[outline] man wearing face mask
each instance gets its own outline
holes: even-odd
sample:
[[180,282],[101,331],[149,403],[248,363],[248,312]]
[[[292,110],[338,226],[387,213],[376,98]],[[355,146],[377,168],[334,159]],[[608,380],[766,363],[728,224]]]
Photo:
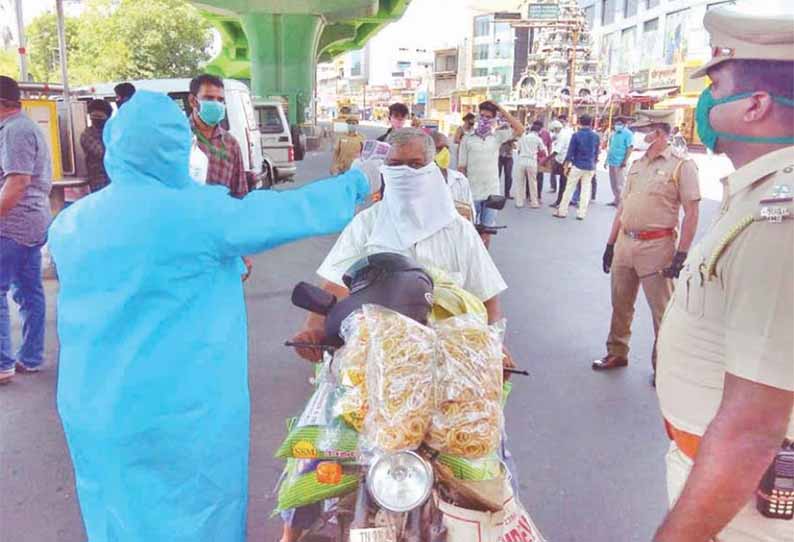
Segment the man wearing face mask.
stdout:
[[[364,256],[380,252],[399,252],[411,257],[420,264],[441,268],[458,281],[460,286],[480,298],[485,303],[491,322],[497,321],[502,317],[498,295],[506,289],[505,283],[472,224],[458,213],[443,174],[433,160],[436,153],[436,147],[431,137],[419,129],[406,128],[393,132],[388,142],[392,145],[381,172],[384,182],[384,195],[382,201],[359,213],[343,232],[317,272],[325,281],[323,287],[338,297],[343,297],[348,294],[341,278],[349,267]],[[302,331],[293,339],[297,342],[320,342],[323,332],[322,319],[316,315],[310,315]],[[298,349],[298,353],[307,360],[317,360],[317,349]]]
[[789,2],[776,5],[770,2],[741,13],[723,7],[706,12],[704,25],[711,35],[712,59],[692,76],[709,76],[712,85],[702,93],[695,113],[700,140],[709,148],[730,158],[737,171],[723,179],[723,197],[718,218],[687,257],[659,334],[658,396],[671,444],[667,457],[667,486],[672,508],[654,537],[655,542],[700,542],[791,541],[794,527],[791,517],[791,472],[786,470],[784,439],[794,442],[794,309],[794,28],[794,13]]
[[450,154],[448,148],[448,137],[436,130],[431,136],[435,145],[436,153],[434,160],[440,169],[450,189],[456,207],[460,214],[469,220],[474,222],[474,206],[470,184],[466,176],[458,171],[449,168],[450,162]]
[[614,199],[608,205],[617,207],[620,201],[622,189],[625,182],[625,169],[629,159],[633,150],[633,134],[625,125],[625,117],[618,117],[615,121],[614,130],[610,137],[607,158],[604,166],[608,169],[611,187]]
[[360,156],[365,139],[361,134],[357,132],[358,119],[352,117],[347,119],[348,132],[339,136],[334,147],[333,156],[333,160],[330,172],[335,175],[345,172],[349,170],[354,160]]
[[206,154],[209,161],[206,184],[217,184],[227,186],[232,196],[240,198],[249,193],[240,146],[235,137],[220,125],[226,115],[224,85],[220,78],[207,74],[201,74],[190,81],[189,104],[191,108],[190,123],[193,133],[196,137],[199,149]]
[[[628,174],[623,196],[615,216],[603,259],[603,271],[611,274],[612,316],[607,344],[607,355],[591,364],[594,370],[607,370],[627,366],[632,323],[637,295],[641,285],[650,308],[655,335],[658,330],[666,307],[672,294],[672,278],[677,277],[697,229],[700,195],[697,167],[687,156],[674,149],[667,141],[671,128],[665,121],[669,111],[642,111],[643,118],[633,125],[636,131],[644,133],[649,146],[644,156],[633,163]],[[684,214],[677,246],[679,215],[682,207]],[[655,340],[652,355],[652,367],[656,367]]]
[[87,110],[92,123],[83,133],[80,138],[80,143],[86,158],[87,179],[91,192],[96,192],[107,186],[109,180],[103,164],[105,151],[103,139],[103,130],[105,123],[112,113],[112,108],[105,100],[97,99],[88,103]]
[[407,106],[402,103],[395,103],[390,105],[388,109],[389,113],[389,128],[384,134],[377,138],[377,141],[385,142],[391,133],[395,130],[402,128],[406,125],[410,112]]
[[[438,268],[444,271],[463,288],[484,301],[490,323],[502,319],[499,296],[507,286],[471,222],[459,214],[441,171],[433,160],[437,149],[432,138],[419,129],[405,128],[394,131],[387,141],[391,147],[381,172],[384,183],[383,199],[359,213],[345,229],[317,271],[323,280],[322,287],[340,300],[350,295],[341,278],[352,265],[367,255],[385,252],[397,252],[413,258],[420,265]],[[316,518],[318,512],[310,507],[297,509],[284,515],[285,522],[281,542],[295,542]],[[302,328],[292,340],[297,343],[322,343],[324,339],[324,317],[310,313]],[[309,361],[318,362],[321,358],[319,350],[310,348],[296,348],[298,355]],[[504,364],[512,367],[512,360],[507,355]]]
[[[491,101],[484,101],[479,106],[479,116],[474,133],[463,139],[461,144],[458,169],[470,179],[477,215],[477,221],[486,226],[496,226],[496,210],[485,207],[485,202],[489,196],[502,193],[500,185],[498,164],[500,147],[509,140],[519,138],[524,132],[524,126],[504,109]],[[496,119],[498,113],[509,123],[511,129],[496,130]],[[490,241],[490,235],[484,235],[483,240],[488,248]]]

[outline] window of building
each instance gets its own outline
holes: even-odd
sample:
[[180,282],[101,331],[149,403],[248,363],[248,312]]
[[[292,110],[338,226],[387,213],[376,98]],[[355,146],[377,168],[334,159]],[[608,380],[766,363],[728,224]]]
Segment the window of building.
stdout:
[[688,44],[687,21],[690,14],[690,9],[684,9],[676,12],[668,13],[665,19],[664,42],[664,61],[666,65],[671,65],[682,61],[686,59]]
[[350,63],[351,63],[350,73],[351,77],[358,77],[362,75],[362,55],[360,51],[355,51],[351,53]]
[[602,25],[608,25],[615,21],[615,0],[602,0],[601,5],[601,21]]
[[660,1],[661,0],[646,0],[646,9],[650,9],[654,8],[659,5]]
[[636,69],[636,65],[639,60],[637,56],[638,50],[636,46],[636,27],[631,27],[622,30],[621,35],[620,56],[618,73],[633,73]]
[[624,17],[628,18],[636,15],[638,10],[638,4],[639,0],[624,0],[623,13],[624,11]]
[[479,44],[474,46],[473,51],[473,60],[485,60],[489,58],[489,44]]
[[397,65],[398,70],[403,71],[410,69],[411,65],[411,62],[407,61],[399,61],[398,60]]
[[498,42],[494,44],[492,57],[504,59],[508,59],[513,58],[514,47],[511,42]]
[[490,30],[491,16],[487,15],[479,16],[474,19],[474,37],[486,36],[490,35]]
[[473,77],[483,77],[488,75],[488,68],[473,68],[472,73]]
[[495,23],[494,26],[494,32],[495,36],[503,39],[507,38],[511,38],[513,35],[513,30],[512,26],[508,23]]
[[595,5],[591,5],[584,8],[584,13],[586,24],[589,29],[592,29],[593,27],[595,15]]
[[644,22],[640,48],[642,52],[640,59],[640,69],[648,69],[655,65],[662,64],[661,59],[658,58],[659,54],[658,46],[659,38],[659,19],[655,18]]

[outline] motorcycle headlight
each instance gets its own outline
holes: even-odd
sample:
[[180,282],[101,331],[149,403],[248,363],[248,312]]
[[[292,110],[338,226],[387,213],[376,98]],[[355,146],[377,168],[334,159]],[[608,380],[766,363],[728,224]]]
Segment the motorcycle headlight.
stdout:
[[421,506],[430,495],[433,485],[433,471],[430,464],[414,452],[403,452],[379,457],[370,467],[367,478],[367,486],[370,494],[381,507],[392,512],[407,512]]

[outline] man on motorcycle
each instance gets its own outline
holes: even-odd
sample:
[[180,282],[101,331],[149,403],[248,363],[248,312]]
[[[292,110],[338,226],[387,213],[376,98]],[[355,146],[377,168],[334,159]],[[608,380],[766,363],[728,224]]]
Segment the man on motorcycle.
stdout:
[[[439,268],[446,272],[462,287],[481,299],[487,309],[489,324],[502,319],[499,296],[507,286],[472,223],[458,213],[449,188],[439,167],[434,161],[436,146],[432,138],[420,129],[403,128],[392,132],[387,141],[392,146],[380,172],[384,182],[383,199],[357,215],[341,234],[317,272],[323,280],[322,288],[341,299],[350,295],[341,278],[350,266],[366,256],[381,252],[397,252],[409,256],[421,265]],[[295,510],[283,515],[285,523],[281,542],[294,542],[316,517],[319,507],[314,506]],[[325,337],[323,316],[310,313],[301,329],[293,339],[297,343],[321,343]],[[322,355],[320,349],[296,348],[297,353],[307,361],[320,362]],[[504,367],[514,367],[510,354],[505,350]]]
[[[502,318],[498,296],[507,286],[473,225],[458,213],[440,169],[433,161],[436,151],[432,138],[419,129],[405,128],[392,132],[389,141],[392,146],[381,170],[385,186],[383,200],[358,214],[342,233],[317,272],[323,280],[322,288],[341,299],[349,295],[341,277],[351,265],[363,257],[380,252],[398,252],[409,256],[422,265],[436,267],[445,271],[463,288],[484,301],[490,323]],[[317,343],[323,340],[323,317],[311,313],[293,341],[301,343]],[[319,361],[321,355],[318,349],[297,348],[298,355],[310,361]]]

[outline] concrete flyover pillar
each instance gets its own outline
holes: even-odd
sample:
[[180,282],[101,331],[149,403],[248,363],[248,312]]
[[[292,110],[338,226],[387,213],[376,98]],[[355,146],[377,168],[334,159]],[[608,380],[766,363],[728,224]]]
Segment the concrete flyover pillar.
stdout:
[[254,96],[286,96],[289,101],[289,111],[290,123],[303,123],[305,109],[311,101],[318,44],[325,24],[321,16],[310,14],[288,14],[258,13],[254,12],[241,14],[241,22],[250,47],[249,52],[251,63],[251,85]]

